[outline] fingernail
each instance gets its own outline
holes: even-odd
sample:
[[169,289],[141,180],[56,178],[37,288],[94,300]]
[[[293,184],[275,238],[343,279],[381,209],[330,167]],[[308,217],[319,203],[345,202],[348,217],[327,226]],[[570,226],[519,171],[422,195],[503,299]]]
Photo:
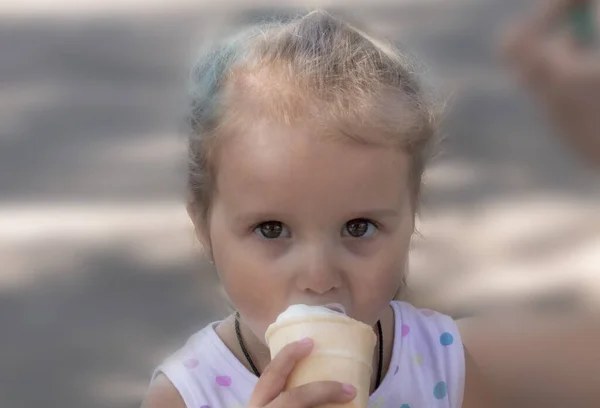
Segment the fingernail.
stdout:
[[354,394],[356,392],[356,388],[353,385],[349,384],[343,384],[342,387],[343,392],[350,395]]
[[308,337],[301,339],[299,342],[300,345],[304,346],[308,346],[313,344],[313,340],[311,338]]

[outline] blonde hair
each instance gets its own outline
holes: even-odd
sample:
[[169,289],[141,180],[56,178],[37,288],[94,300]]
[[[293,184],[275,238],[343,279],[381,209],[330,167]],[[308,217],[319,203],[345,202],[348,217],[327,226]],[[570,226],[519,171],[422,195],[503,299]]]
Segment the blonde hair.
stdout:
[[188,184],[191,202],[199,210],[197,214],[207,216],[214,187],[215,166],[214,157],[219,141],[226,136],[242,129],[257,118],[283,124],[308,124],[320,134],[346,138],[364,144],[383,145],[402,149],[410,159],[410,184],[413,204],[416,210],[425,165],[435,143],[440,112],[435,101],[427,97],[411,62],[391,44],[372,38],[360,30],[324,11],[313,11],[303,16],[286,21],[267,22],[255,25],[215,45],[199,59],[192,71],[189,150],[189,171]]

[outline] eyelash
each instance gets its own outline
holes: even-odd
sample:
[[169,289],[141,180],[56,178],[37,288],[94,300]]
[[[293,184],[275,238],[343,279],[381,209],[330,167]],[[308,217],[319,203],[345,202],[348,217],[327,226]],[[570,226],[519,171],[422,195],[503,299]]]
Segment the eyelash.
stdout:
[[[257,230],[263,226],[267,224],[281,224],[281,225],[284,229],[288,229],[286,225],[279,221],[271,220],[267,221],[265,221],[257,224],[252,227],[251,229],[251,233],[253,233],[259,236],[259,238],[269,241],[272,240],[276,240],[282,237],[280,237],[280,236],[272,238],[265,237],[265,236],[258,233]],[[283,238],[287,238],[289,237],[285,237]]]
[[[264,221],[253,225],[250,229],[250,233],[256,234],[262,239],[269,241],[273,240],[277,240],[283,237],[279,236],[272,238],[268,238],[256,231],[259,229],[259,228],[267,224],[280,224],[284,230],[288,230],[288,228],[283,222],[272,220]],[[378,222],[365,218],[356,218],[348,221],[343,225],[342,231],[347,231],[348,225],[353,222],[365,222],[371,225],[375,228],[374,235],[381,230],[381,226]],[[357,239],[365,239],[364,235],[356,237],[350,235],[346,235],[342,233],[342,236],[345,237]],[[290,238],[288,236],[282,238]],[[373,235],[366,237],[369,238]]]
[[375,230],[371,236],[365,237],[364,235],[357,237],[350,235],[349,238],[362,239],[367,239],[374,235],[375,234],[380,231],[380,227],[378,223],[369,219],[365,218],[357,218],[347,221],[343,227],[343,231],[347,231],[348,225],[353,222],[364,222],[371,225],[367,225],[367,231],[368,233],[368,228],[372,225],[375,229]]

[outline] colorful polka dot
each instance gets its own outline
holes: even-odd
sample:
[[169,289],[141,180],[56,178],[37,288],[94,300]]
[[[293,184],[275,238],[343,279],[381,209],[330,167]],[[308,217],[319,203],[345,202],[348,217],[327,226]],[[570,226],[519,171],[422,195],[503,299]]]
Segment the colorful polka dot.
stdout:
[[409,404],[403,404],[399,407],[402,408],[411,408]]
[[404,324],[402,324],[401,329],[401,333],[402,337],[407,337],[410,332],[410,327],[408,325]]
[[437,383],[435,387],[434,386],[433,394],[435,398],[439,400],[445,398],[447,394],[447,387],[446,382],[442,381],[438,383]]
[[442,346],[448,346],[453,344],[454,340],[454,339],[451,333],[445,332],[440,337],[440,342]]
[[423,355],[421,354],[416,354],[413,356],[413,360],[416,365],[421,366],[423,362]]
[[422,315],[427,316],[425,317],[430,317],[434,315],[435,313],[434,311],[427,309],[421,309],[420,311]]
[[197,367],[199,365],[199,361],[197,359],[191,358],[189,359],[188,359],[184,362],[184,366],[189,369],[193,369]]
[[228,387],[230,386],[232,382],[231,377],[227,376],[217,376],[216,379],[216,383],[220,386],[224,387]]

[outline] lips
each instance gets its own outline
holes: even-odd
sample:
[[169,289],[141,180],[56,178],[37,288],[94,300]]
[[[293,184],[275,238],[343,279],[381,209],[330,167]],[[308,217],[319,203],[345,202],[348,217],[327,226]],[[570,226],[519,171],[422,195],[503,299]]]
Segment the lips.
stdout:
[[346,311],[343,305],[338,303],[331,303],[323,306],[331,310],[339,313],[346,314]]

